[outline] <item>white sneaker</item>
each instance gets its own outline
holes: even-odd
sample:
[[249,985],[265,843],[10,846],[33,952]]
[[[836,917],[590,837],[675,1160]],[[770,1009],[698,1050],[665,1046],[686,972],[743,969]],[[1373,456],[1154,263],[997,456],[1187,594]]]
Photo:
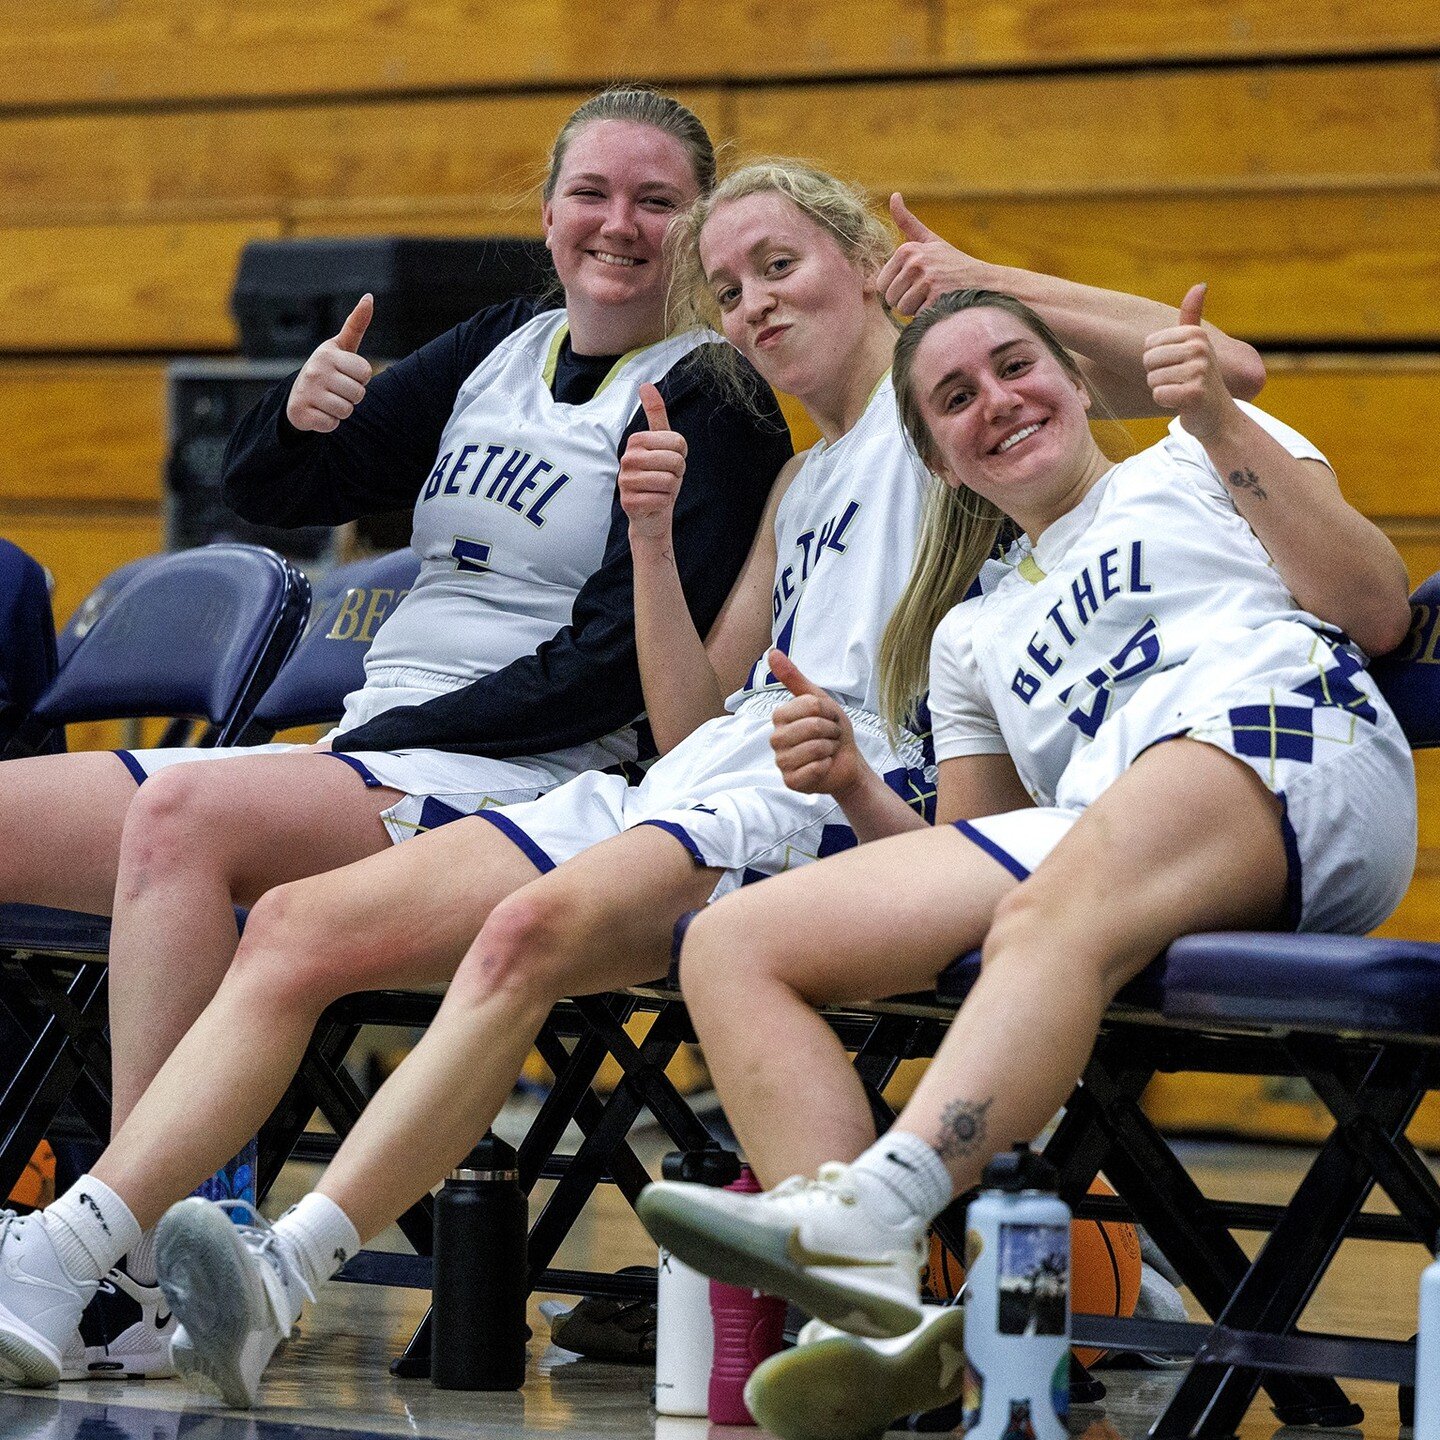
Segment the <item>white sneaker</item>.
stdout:
[[928,1252],[926,1225],[918,1219],[895,1226],[870,1215],[862,1206],[847,1165],[826,1163],[815,1180],[795,1176],[763,1195],[746,1195],[689,1183],[661,1181],[642,1191],[636,1210],[652,1236],[687,1264],[714,1278],[792,1300],[808,1313],[852,1334],[881,1338],[903,1335],[920,1324],[919,1276]]
[[[180,1323],[170,1346],[175,1369],[184,1377],[200,1380],[217,1389],[227,1405],[244,1409],[253,1406],[263,1370],[279,1344],[288,1337],[301,1311],[302,1295],[314,1299],[288,1243],[245,1201],[214,1202],[192,1196],[169,1208],[157,1231],[156,1260],[160,1287]],[[239,1207],[250,1213],[255,1223],[240,1225],[233,1223],[228,1212]]]
[[118,1266],[101,1279],[96,1295],[82,1316],[79,1331],[73,1334],[62,1356],[61,1381],[98,1379],[169,1378],[176,1373],[170,1354],[170,1343],[179,1325],[158,1285],[146,1286]]
[[798,1346],[768,1358],[752,1375],[745,1388],[745,1402],[759,1425],[783,1440],[865,1440],[882,1435],[898,1417],[932,1410],[960,1398],[965,1383],[962,1307],[925,1305],[922,1324],[906,1336],[883,1340],[861,1339],[814,1319],[800,1333]]
[[60,1376],[62,1351],[74,1333],[84,1308],[96,1291],[98,1281],[78,1282],[64,1268],[38,1213],[21,1216],[5,1209],[0,1212],[0,1378],[20,1385],[37,1387],[55,1384]]

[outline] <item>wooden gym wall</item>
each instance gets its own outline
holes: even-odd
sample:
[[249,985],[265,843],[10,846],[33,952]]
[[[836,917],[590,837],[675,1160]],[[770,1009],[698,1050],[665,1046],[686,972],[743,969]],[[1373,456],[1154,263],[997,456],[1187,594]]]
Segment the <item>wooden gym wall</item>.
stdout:
[[[164,361],[171,355],[233,353],[237,335],[226,305],[239,250],[249,238],[356,233],[534,233],[534,190],[554,128],[590,89],[622,75],[673,87],[739,152],[802,153],[883,193],[901,187],[920,217],[972,253],[1175,300],[1198,278],[1211,282],[1208,316],[1264,349],[1272,376],[1264,403],[1313,437],[1334,459],[1349,495],[1396,538],[1416,579],[1440,566],[1440,143],[1440,11],[1431,0],[1180,0],[1164,9],[1136,0],[799,0],[781,10],[757,0],[512,0],[244,0],[38,0],[0,9],[0,528],[52,566],[61,617],[106,570],[158,545]],[[1422,873],[1398,924],[1440,932],[1440,765],[1423,761]]]

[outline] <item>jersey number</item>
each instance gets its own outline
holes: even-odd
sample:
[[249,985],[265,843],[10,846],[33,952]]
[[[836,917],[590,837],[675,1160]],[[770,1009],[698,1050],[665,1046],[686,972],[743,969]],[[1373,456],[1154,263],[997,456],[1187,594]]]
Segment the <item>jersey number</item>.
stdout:
[[[1156,667],[1161,659],[1161,644],[1155,619],[1151,616],[1122,646],[1108,662],[1090,673],[1083,683],[1094,690],[1087,703],[1077,705],[1066,717],[1088,738],[1093,739],[1109,712],[1116,683],[1136,678]],[[1062,702],[1067,701],[1072,691],[1068,690],[1059,695]]]
[[456,536],[451,554],[456,563],[457,570],[461,572],[474,573],[487,571],[490,567],[489,563],[491,548],[490,544]]

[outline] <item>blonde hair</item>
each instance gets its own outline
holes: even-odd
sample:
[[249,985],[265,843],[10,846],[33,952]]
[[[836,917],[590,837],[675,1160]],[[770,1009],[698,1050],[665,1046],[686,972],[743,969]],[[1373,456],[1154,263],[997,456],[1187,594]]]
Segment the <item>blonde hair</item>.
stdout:
[[636,84],[618,84],[587,100],[571,114],[561,127],[552,146],[541,197],[548,202],[553,196],[564,160],[572,140],[591,123],[607,120],[623,120],[650,126],[676,139],[687,152],[699,190],[703,195],[714,187],[717,171],[716,153],[708,132],[694,112],[677,100],[648,86]]
[[[701,265],[699,246],[703,229],[719,205],[757,194],[778,193],[835,240],[844,255],[863,274],[872,275],[882,267],[894,248],[894,233],[872,210],[865,190],[838,179],[796,158],[771,157],[754,160],[729,174],[672,223],[665,242],[671,277],[667,323],[673,332],[698,327],[720,328],[720,311]],[[713,346],[708,357],[719,383],[738,399],[751,401],[754,385],[738,352],[729,346]]]
[[920,343],[936,324],[967,309],[985,307],[1003,310],[1015,317],[1040,340],[1074,381],[1086,384],[1077,363],[1043,320],[1023,302],[1000,292],[974,289],[945,293],[916,317],[897,342],[892,375],[901,424],[930,476],[919,540],[911,574],[883,635],[879,653],[881,711],[893,731],[913,722],[918,700],[928,687],[930,646],[936,629],[948,611],[962,600],[995,548],[1007,519],[997,506],[963,485],[951,487],[935,473],[943,461],[914,388],[914,363]]

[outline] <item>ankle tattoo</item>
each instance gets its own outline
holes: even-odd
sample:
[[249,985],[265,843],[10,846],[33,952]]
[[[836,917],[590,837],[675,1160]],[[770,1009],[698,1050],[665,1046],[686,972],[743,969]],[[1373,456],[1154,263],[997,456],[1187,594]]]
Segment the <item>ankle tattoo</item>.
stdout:
[[966,1158],[983,1145],[987,1131],[986,1116],[993,1102],[993,1096],[981,1101],[956,1100],[946,1105],[941,1114],[941,1131],[936,1147],[939,1154],[947,1160]]

